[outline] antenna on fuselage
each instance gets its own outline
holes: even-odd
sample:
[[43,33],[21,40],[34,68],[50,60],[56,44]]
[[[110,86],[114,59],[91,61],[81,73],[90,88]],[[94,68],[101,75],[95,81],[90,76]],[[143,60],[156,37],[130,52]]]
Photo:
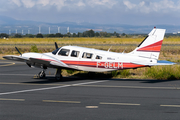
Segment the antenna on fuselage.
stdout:
[[108,53],[109,52],[112,46],[108,49]]
[[126,49],[126,47],[123,52],[121,53],[124,53]]

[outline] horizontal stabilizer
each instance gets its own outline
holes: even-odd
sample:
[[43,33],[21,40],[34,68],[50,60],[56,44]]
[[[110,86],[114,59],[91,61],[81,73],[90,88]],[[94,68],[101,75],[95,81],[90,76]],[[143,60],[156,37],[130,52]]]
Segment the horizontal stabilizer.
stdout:
[[168,61],[162,60],[158,60],[156,64],[154,65],[172,65],[176,64],[176,63]]
[[131,62],[134,64],[144,65],[149,66],[162,65],[172,65],[176,64],[176,63],[168,61],[163,60],[159,60],[159,61],[156,62],[158,63],[149,62],[145,62],[141,61]]

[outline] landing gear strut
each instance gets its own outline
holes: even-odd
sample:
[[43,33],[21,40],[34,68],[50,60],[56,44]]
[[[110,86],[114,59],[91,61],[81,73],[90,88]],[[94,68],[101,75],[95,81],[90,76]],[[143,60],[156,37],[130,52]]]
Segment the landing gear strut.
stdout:
[[58,79],[58,81],[62,80],[61,69],[58,68],[56,71],[55,77],[57,81]]
[[43,69],[40,73],[39,71],[38,77],[41,78],[45,78],[46,76],[45,72],[46,70],[47,69]]

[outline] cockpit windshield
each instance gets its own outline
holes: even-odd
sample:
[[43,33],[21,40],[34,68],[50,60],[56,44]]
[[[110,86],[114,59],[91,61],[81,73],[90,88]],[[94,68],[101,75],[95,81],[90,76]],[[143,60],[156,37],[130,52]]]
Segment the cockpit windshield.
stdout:
[[60,48],[57,49],[52,52],[52,54],[56,55],[56,54],[59,50]]

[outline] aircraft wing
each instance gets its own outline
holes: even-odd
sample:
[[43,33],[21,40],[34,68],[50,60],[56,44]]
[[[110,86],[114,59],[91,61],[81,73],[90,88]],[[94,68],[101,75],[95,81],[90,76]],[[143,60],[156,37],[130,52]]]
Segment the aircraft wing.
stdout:
[[4,59],[17,61],[24,62],[30,61],[29,60],[29,58],[20,56],[10,55],[6,55],[8,56],[3,56]]
[[43,65],[47,67],[65,67],[65,68],[69,66],[67,65],[61,61],[60,60],[46,59],[33,58],[29,58],[31,63],[37,63]]
[[53,58],[46,59],[48,58],[44,59],[46,58],[42,58],[28,57],[19,56],[11,55],[6,55],[8,56],[3,56],[4,59],[16,61],[24,62],[28,63],[29,66],[33,66],[37,67],[41,66],[52,67],[56,68],[61,67],[66,68],[69,66],[67,65],[61,61]]
[[142,65],[151,66],[164,65],[172,65],[176,64],[176,63],[168,61],[162,60],[158,60],[157,63],[151,63],[149,62],[137,61],[131,63]]

